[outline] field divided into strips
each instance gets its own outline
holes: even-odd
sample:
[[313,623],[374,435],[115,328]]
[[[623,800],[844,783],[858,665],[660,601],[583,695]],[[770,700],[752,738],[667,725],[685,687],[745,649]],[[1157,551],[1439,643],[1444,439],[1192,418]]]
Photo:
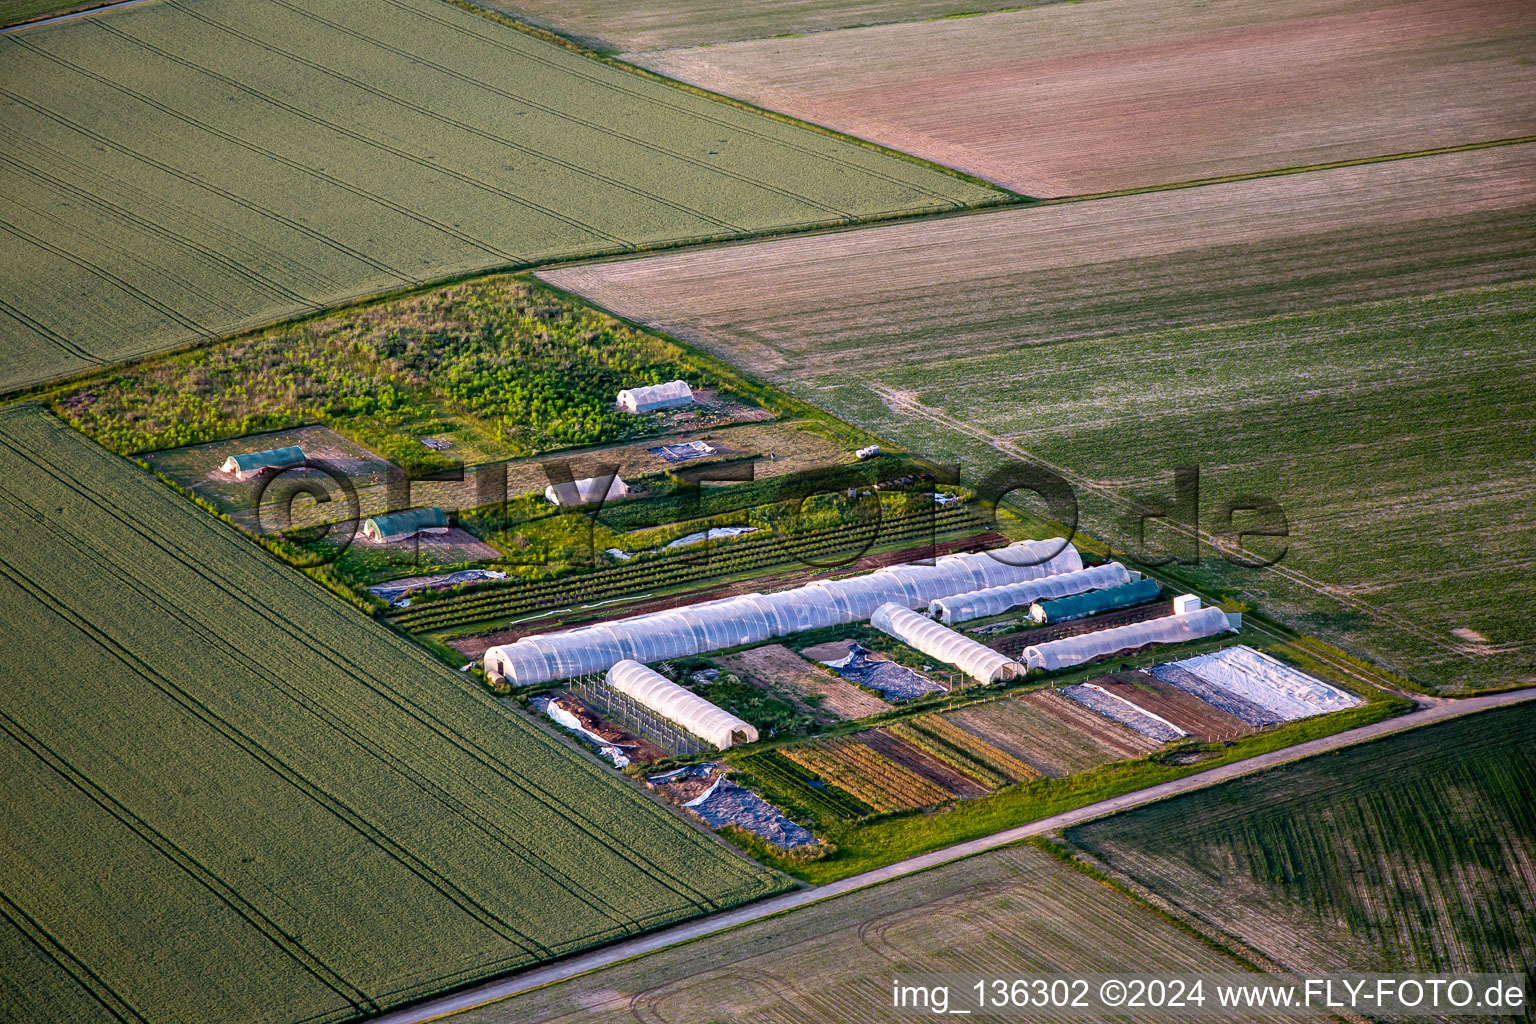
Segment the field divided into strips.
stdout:
[[[456,1024],[705,1024],[726,1021],[763,1021],[775,1024],[880,1024],[904,1018],[891,1012],[891,973],[1045,974],[1111,972],[1177,973],[1234,972],[1241,967],[1147,908],[1028,846],[1005,848],[806,907],[789,914],[669,949],[455,1016]],[[1120,1016],[1120,1021],[1167,1019]],[[1265,1022],[1262,1013],[1244,1019]]]
[[1196,580],[1253,595],[1262,609],[1423,682],[1451,687],[1503,685],[1536,678],[1536,645],[1525,610],[1536,598],[1532,383],[1536,380],[1536,147],[1527,145],[1120,198],[1049,206],[562,269],[543,277],[699,345],[912,449],[960,465],[969,479],[1022,452],[1057,466],[1077,488],[1085,530],[1127,544],[1125,497],[1169,495],[1174,466],[1199,464],[1205,530],[1220,502],[1250,493],[1275,497],[1290,520],[1290,547],[1277,569],[1261,572],[1206,565]]
[[[0,624],[12,639],[8,684],[0,704],[0,826],[7,852],[0,864],[0,1016],[6,1019],[285,1022],[338,1021],[781,889],[778,879],[695,831],[398,636],[342,605],[152,480],[32,406],[0,412]],[[47,1006],[42,1016],[25,1012],[28,999]]]
[[436,0],[156,0],[0,35],[0,233],[9,256],[0,272],[0,390],[9,390],[426,281],[563,257],[965,206],[1003,195],[949,174],[646,79]]
[[1097,0],[936,22],[898,24],[702,47],[625,54],[625,58],[662,74],[952,166],[1036,197],[1079,195],[1536,135],[1536,66],[1528,58],[1536,39],[1536,8],[1495,0],[1302,0],[1279,7],[1264,0],[1149,5],[1135,0]]
[[702,45],[737,40],[766,38],[872,24],[933,19],[1026,5],[1017,0],[864,0],[854,3],[838,0],[777,0],[773,3],[746,4],[723,0],[657,0],[644,4],[614,0],[468,0],[478,6],[563,34],[600,49],[641,50]]
[[1293,971],[1530,971],[1536,963],[1536,759],[1529,740],[1536,729],[1536,706],[1525,703],[1406,732],[1070,829],[1068,838],[1159,894],[1243,940]]

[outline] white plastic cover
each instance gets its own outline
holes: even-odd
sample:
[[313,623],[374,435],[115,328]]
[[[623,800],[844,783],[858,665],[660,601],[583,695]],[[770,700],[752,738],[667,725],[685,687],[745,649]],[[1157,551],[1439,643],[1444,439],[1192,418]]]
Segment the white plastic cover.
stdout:
[[608,671],[607,682],[613,688],[679,725],[686,730],[723,750],[738,742],[753,742],[759,738],[756,728],[638,662],[622,659]]
[[[551,484],[546,487],[545,496],[549,503],[562,507],[573,507],[590,503],[602,496],[603,483],[609,479],[605,478],[585,478],[557,484]],[[627,498],[630,492],[628,486],[616,473],[608,483],[608,488],[603,501]]]
[[689,385],[681,380],[674,380],[667,383],[637,387],[619,391],[617,395],[618,403],[626,409],[636,412],[642,412],[688,404],[693,401],[693,394]]
[[1099,589],[1105,589],[1131,582],[1131,576],[1121,563],[1111,562],[1104,565],[970,592],[938,599],[929,603],[929,612],[945,623],[958,623],[1000,614],[1016,607],[1026,606],[1038,600],[1060,598]]
[[910,609],[926,608],[931,601],[949,595],[1082,570],[1080,555],[1064,539],[1021,541],[994,551],[941,556],[930,565],[896,565],[848,579],[817,582],[773,594],[747,594],[550,634],[525,637],[512,644],[488,648],[484,661],[486,671],[521,687],[605,671],[623,658],[648,663],[765,641],[801,631],[867,620],[881,604],[894,603]]
[[1348,693],[1246,645],[1237,646],[1173,663],[1203,680],[1246,699],[1289,720],[1355,707],[1360,701]]
[[888,603],[879,607],[870,618],[871,625],[935,659],[955,667],[979,682],[988,683],[1014,678],[1021,667],[1010,658],[914,611],[893,603]]
[[1232,628],[1225,614],[1219,608],[1207,607],[1194,612],[1160,618],[1063,638],[1024,648],[1024,662],[1028,668],[1050,671],[1084,663],[1098,657],[1151,644],[1177,643],[1212,636]]

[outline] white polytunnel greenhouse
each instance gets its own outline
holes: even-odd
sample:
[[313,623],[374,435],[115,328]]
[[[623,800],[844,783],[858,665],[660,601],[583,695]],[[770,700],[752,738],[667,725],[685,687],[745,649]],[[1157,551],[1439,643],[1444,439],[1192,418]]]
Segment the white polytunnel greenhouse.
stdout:
[[1022,668],[1012,659],[925,616],[894,603],[886,603],[876,610],[870,620],[872,626],[900,640],[922,653],[955,667],[979,682],[990,683],[1014,678]]
[[609,669],[606,678],[609,686],[722,750],[737,744],[754,742],[759,738],[756,728],[638,662],[623,659]]
[[1049,671],[1078,665],[1098,657],[1151,644],[1177,643],[1211,636],[1237,627],[1232,624],[1226,613],[1215,607],[1206,607],[1199,610],[1063,638],[1024,648],[1023,659],[1027,668]]
[[1132,574],[1121,563],[1111,562],[1104,565],[980,590],[938,599],[929,603],[928,612],[945,623],[958,623],[1000,614],[1016,607],[1027,606],[1038,600],[1064,597],[1099,589],[1105,589],[1132,582]]
[[519,686],[535,685],[605,671],[623,659],[649,663],[766,641],[796,632],[868,620],[878,606],[890,602],[912,609],[926,608],[932,600],[950,595],[1081,570],[1080,554],[1063,538],[1044,541],[1020,541],[997,550],[941,556],[930,565],[901,564],[849,579],[820,581],[772,594],[746,594],[554,633],[524,637],[512,644],[490,647],[483,658],[486,673]]

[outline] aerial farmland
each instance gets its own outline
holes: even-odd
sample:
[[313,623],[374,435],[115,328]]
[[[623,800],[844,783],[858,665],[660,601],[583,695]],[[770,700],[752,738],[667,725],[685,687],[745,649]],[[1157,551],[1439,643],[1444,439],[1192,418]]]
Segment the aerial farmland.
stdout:
[[959,168],[1033,197],[1061,197],[1167,185],[1536,135],[1536,71],[1527,58],[1536,37],[1536,17],[1529,8],[1488,0],[1478,2],[1319,0],[1277,6],[1257,0],[1245,3],[1148,5],[1127,0],[1094,0],[935,22],[913,21],[693,48],[644,49],[625,58],[672,77]]
[[1000,191],[638,78],[436,1],[294,4],[155,3],[7,32],[1,39],[7,148],[4,231],[17,258],[6,263],[3,341],[6,391],[311,312],[354,299],[489,269],[771,230],[948,209],[1005,198]]
[[1362,971],[1432,993],[1434,1019],[1462,1019],[1457,985],[1483,997],[1481,1020],[1526,1003],[1535,949],[1536,689],[1536,21],[1529,6],[1481,0],[1078,0],[1074,2],[602,0],[11,0],[0,5],[0,605],[0,1022],[843,1024],[958,1014],[998,1020],[1428,1020],[1423,1002],[1360,999]]

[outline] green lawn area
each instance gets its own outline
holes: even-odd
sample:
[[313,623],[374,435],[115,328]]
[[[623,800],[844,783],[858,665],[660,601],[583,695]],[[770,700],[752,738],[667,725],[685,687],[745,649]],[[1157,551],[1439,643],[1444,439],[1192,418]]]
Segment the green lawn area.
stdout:
[[169,489],[31,404],[0,411],[0,625],[13,639],[9,683],[0,702],[0,830],[3,834],[0,1018],[95,1019],[303,1022],[346,1021],[480,979],[775,892],[786,882],[699,832],[399,635],[345,605]]

